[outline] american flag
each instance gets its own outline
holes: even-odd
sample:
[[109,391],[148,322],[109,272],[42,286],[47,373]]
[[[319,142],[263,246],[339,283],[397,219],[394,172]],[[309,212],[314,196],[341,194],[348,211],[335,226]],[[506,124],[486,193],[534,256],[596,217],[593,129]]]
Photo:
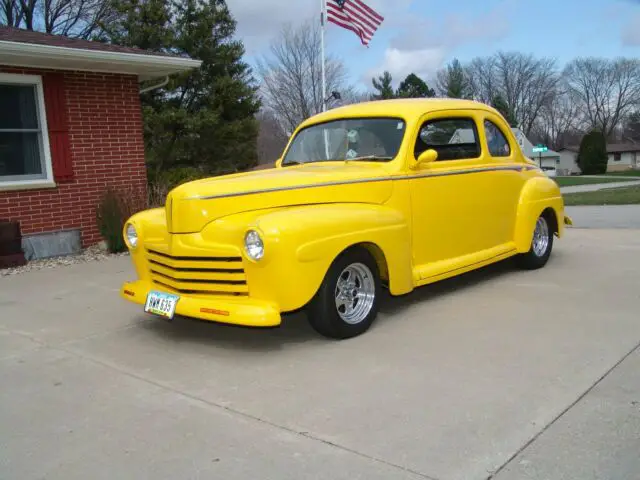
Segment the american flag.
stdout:
[[353,31],[360,39],[363,45],[367,46],[376,31],[384,19],[384,18],[366,4],[360,0],[327,0],[327,20],[343,28]]

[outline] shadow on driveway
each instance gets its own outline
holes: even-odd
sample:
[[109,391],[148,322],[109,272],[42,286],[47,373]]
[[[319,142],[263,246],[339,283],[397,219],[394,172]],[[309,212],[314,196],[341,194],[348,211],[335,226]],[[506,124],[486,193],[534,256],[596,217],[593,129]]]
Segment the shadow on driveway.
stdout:
[[[336,341],[322,337],[316,333],[308,323],[305,309],[284,315],[280,327],[262,328],[237,326],[183,317],[177,317],[170,321],[149,315],[140,315],[137,327],[148,331],[171,343],[185,343],[208,344],[231,350],[244,350],[250,352],[270,352],[297,345]],[[498,263],[445,280],[421,287],[408,294],[396,297],[389,294],[387,290],[383,289],[379,315],[371,330],[389,322],[400,321],[406,310],[418,304],[427,306],[431,300],[455,294],[460,292],[505,276],[516,275],[522,272],[514,265],[513,259],[507,259]],[[555,252],[550,261],[560,262],[563,256]]]

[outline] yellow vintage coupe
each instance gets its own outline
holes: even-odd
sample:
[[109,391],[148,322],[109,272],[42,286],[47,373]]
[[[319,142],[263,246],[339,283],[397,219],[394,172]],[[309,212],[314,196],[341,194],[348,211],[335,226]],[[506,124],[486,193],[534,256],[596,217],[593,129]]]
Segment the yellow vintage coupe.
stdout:
[[407,99],[360,103],[330,110],[304,121],[293,134],[275,168],[199,180],[183,184],[170,192],[164,208],[146,210],[129,218],[123,232],[139,279],[122,285],[121,296],[144,306],[144,311],[169,318],[178,315],[238,325],[261,327],[280,325],[281,314],[306,307],[311,325],[322,335],[342,339],[360,335],[370,327],[377,314],[382,286],[393,295],[404,295],[415,288],[513,257],[522,268],[535,269],[547,264],[555,236],[561,237],[566,223],[563,200],[557,184],[523,155],[509,125],[495,109],[478,102],[446,99]]

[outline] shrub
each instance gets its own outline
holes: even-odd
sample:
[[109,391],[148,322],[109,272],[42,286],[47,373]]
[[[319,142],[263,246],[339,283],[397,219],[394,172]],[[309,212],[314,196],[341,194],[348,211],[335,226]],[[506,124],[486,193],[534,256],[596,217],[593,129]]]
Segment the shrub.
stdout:
[[124,225],[128,218],[139,211],[144,210],[147,206],[146,192],[130,188],[120,192],[112,187],[108,187],[103,193],[96,208],[96,215],[98,228],[102,238],[106,241],[108,252],[115,253],[126,251],[127,247],[123,237],[123,231]]
[[607,169],[608,157],[606,149],[606,140],[602,132],[596,130],[592,130],[583,137],[581,142],[577,159],[577,163],[581,170],[582,174],[590,175],[591,174],[601,174],[606,173]]

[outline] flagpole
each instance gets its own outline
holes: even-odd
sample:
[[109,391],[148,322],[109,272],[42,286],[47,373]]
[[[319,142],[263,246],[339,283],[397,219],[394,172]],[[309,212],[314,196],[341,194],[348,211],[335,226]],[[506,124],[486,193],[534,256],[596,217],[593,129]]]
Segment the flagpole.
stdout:
[[[322,86],[322,112],[326,111],[326,82],[325,59],[325,42],[324,35],[325,37],[326,14],[326,0],[320,0],[321,4],[321,64]],[[325,151],[325,160],[329,160],[329,146],[327,130],[323,128],[323,132]]]
[[322,110],[326,112],[326,82],[325,59],[325,35],[326,13],[326,0],[320,0],[321,6],[321,64],[322,86]]

